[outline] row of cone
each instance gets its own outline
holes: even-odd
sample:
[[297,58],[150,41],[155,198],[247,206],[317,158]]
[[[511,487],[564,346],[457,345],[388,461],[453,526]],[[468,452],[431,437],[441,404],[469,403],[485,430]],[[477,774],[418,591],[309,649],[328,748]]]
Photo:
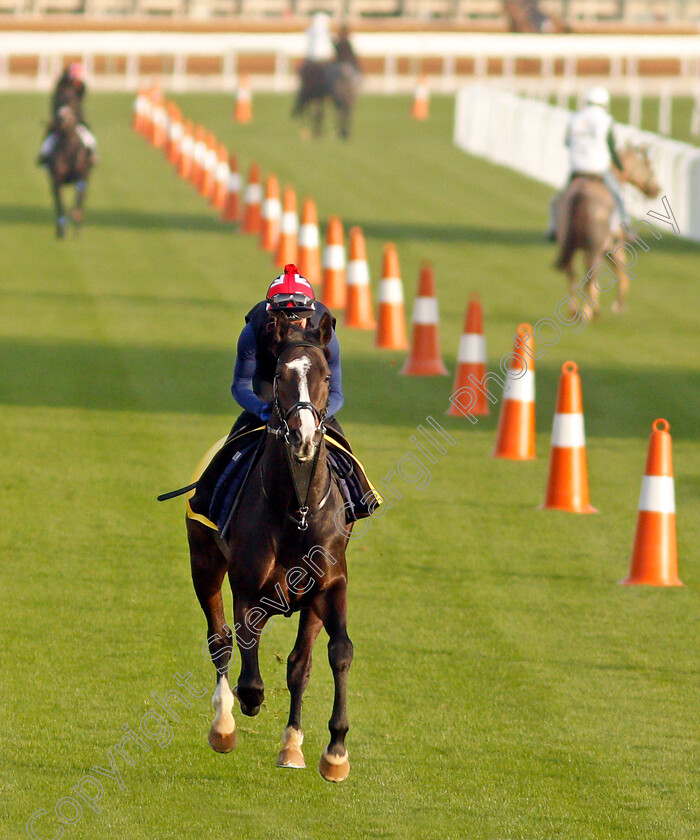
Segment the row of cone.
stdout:
[[[678,575],[675,518],[675,502],[670,427],[666,420],[657,418],[652,425],[647,459],[638,508],[638,516],[629,574],[623,585],[643,584],[661,586],[681,586]],[[572,360],[562,365],[553,424],[545,500],[540,508],[586,514],[599,512],[590,504],[587,470],[582,391],[578,367]],[[529,460],[535,458],[535,418],[534,343],[530,324],[521,324],[517,330],[504,388],[493,457],[515,460]],[[481,306],[475,297],[469,303],[462,340],[455,389],[482,384],[480,395],[484,397],[486,373]],[[488,404],[484,401],[469,407],[471,414],[488,414]],[[462,414],[453,401],[449,414]]]
[[[268,175],[263,199],[259,165],[252,162],[242,204],[240,199],[241,183],[236,160],[213,135],[183,119],[176,105],[165,101],[158,87],[137,96],[133,128],[164,152],[181,177],[187,179],[221,211],[223,221],[241,221],[241,232],[258,235],[261,249],[272,252],[275,264],[298,263],[300,272],[314,283],[322,282],[321,300],[333,310],[346,310],[346,326],[377,330],[376,346],[396,350],[408,349],[398,255],[392,242],[384,246],[377,321],[373,318],[366,250],[362,228],[350,229],[350,256],[346,265],[342,224],[337,216],[330,217],[321,261],[316,207],[312,199],[305,199],[299,225],[296,195],[291,187],[286,187],[280,203],[277,177]],[[630,573],[624,584],[681,585],[677,572],[674,493],[669,426],[664,419],[653,423],[646,471],[643,481]],[[581,388],[577,365],[566,361],[562,369],[553,426],[547,488],[543,508],[582,513],[596,513],[589,500]],[[535,457],[535,420],[534,343],[530,324],[519,325],[505,382],[493,457],[526,461]],[[476,295],[468,302],[449,415],[488,415],[487,391],[486,354],[481,303]],[[410,353],[400,373],[415,376],[447,375],[440,353],[438,333],[438,306],[432,265],[422,264],[413,315],[413,333]],[[468,408],[456,396],[466,390],[472,398]]]

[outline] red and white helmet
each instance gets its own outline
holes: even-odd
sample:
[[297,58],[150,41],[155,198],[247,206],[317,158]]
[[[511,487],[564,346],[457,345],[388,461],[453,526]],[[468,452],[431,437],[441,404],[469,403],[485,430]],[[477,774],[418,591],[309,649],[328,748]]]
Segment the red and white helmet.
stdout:
[[270,312],[280,311],[296,317],[308,317],[315,309],[315,296],[312,286],[306,278],[299,274],[297,267],[293,264],[287,264],[284,269],[284,273],[278,276],[269,286],[266,298],[267,302],[266,310]]
[[68,68],[68,76],[71,80],[83,82],[85,81],[85,70],[84,66],[81,62],[77,61],[71,63]]

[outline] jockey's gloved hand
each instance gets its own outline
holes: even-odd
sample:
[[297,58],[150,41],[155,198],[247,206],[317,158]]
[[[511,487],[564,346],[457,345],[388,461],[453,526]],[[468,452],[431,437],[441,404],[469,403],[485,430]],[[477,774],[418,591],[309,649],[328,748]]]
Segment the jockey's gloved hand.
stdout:
[[267,422],[270,418],[272,411],[272,407],[273,409],[272,402],[263,406],[260,411],[259,415],[261,420]]

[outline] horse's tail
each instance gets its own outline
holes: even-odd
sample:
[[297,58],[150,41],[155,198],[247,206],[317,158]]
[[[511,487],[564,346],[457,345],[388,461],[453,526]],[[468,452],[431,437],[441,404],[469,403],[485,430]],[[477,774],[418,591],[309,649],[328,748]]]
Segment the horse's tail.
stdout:
[[554,265],[559,270],[566,270],[571,260],[576,249],[575,223],[576,215],[584,198],[580,190],[568,199],[565,194],[563,200],[567,202],[566,212],[564,222],[565,237],[561,245],[556,259]]

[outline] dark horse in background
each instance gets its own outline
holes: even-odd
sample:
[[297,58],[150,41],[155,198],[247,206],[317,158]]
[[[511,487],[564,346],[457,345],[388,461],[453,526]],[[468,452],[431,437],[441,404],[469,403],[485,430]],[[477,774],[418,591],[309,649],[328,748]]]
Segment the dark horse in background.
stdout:
[[79,118],[71,104],[63,104],[57,109],[53,126],[56,136],[56,141],[45,162],[49,174],[56,213],[56,235],[60,238],[65,236],[68,220],[62,196],[63,186],[75,184],[75,197],[71,217],[76,233],[83,221],[83,205],[90,171],[93,165],[92,155],[81,139],[79,131]]
[[319,137],[323,131],[325,103],[330,99],[335,107],[337,120],[336,124],[337,134],[343,138],[349,138],[352,115],[357,97],[361,76],[358,66],[351,61],[337,60],[323,62],[306,60],[299,68],[300,86],[291,116],[303,117],[309,112],[314,136]]
[[[329,635],[328,654],[335,685],[334,705],[329,723],[330,741],[320,758],[319,771],[326,780],[340,782],[348,776],[350,766],[344,740],[349,727],[346,711],[346,681],[354,651],[346,629],[347,572],[345,554],[351,528],[345,524],[342,494],[329,468],[323,422],[329,397],[330,374],[325,351],[333,332],[327,313],[316,330],[301,331],[281,316],[275,323],[275,352],[278,358],[274,382],[274,408],[266,430],[261,457],[251,470],[240,501],[225,531],[225,537],[193,518],[187,518],[192,577],[196,593],[206,617],[209,652],[218,672],[217,685],[212,700],[215,713],[208,740],[214,751],[230,752],[236,745],[236,726],[232,713],[235,694],[244,715],[257,716],[265,695],[258,663],[259,639],[270,616],[300,613],[297,638],[287,662],[287,682],[291,697],[289,717],[277,766],[303,768],[301,716],[302,696],[309,680],[314,642],[323,626]],[[234,630],[227,624],[222,599],[222,585],[227,574],[234,597]],[[235,688],[231,691],[228,675],[234,637],[240,652],[241,668]]]

